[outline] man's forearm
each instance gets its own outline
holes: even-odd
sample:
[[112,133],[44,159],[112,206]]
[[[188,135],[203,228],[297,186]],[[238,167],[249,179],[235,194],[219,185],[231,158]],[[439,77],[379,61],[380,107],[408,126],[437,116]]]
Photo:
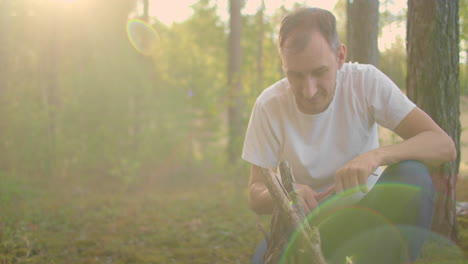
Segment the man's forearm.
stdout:
[[268,190],[267,186],[262,182],[257,182],[250,185],[249,192],[249,206],[252,210],[258,214],[272,214],[274,207],[274,203],[273,199]]
[[384,146],[375,150],[375,154],[379,156],[381,166],[382,165],[390,165],[406,160],[418,160],[433,165],[439,165],[442,163],[454,160],[457,156],[455,145],[452,139],[447,134],[440,132],[427,131],[393,145]]

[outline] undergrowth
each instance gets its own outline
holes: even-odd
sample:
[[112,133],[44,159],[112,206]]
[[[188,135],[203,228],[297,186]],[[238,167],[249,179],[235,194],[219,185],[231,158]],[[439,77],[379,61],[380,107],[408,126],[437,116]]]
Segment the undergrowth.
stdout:
[[[219,177],[209,181],[185,184],[175,181],[170,182],[153,179],[150,186],[146,181],[128,188],[121,188],[116,184],[108,182],[95,182],[91,185],[68,179],[54,180],[54,184],[21,180],[11,175],[2,174],[0,184],[0,264],[27,263],[70,263],[79,264],[106,263],[136,263],[140,264],[151,263],[194,263],[250,263],[250,258],[262,235],[255,224],[260,223],[267,229],[269,224],[269,217],[256,215],[247,208],[247,197],[245,181],[238,181]],[[460,250],[446,241],[436,239],[426,245],[422,254],[425,258],[417,263],[468,263],[459,260]],[[463,250],[468,253],[468,218],[460,218]],[[447,247],[442,255],[434,255],[442,247]]]

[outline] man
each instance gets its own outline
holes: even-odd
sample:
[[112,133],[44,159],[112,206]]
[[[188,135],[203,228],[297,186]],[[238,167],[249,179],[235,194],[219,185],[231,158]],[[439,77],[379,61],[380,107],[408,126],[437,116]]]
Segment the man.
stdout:
[[[279,52],[286,77],[263,91],[254,105],[246,135],[242,157],[252,164],[249,185],[249,207],[258,214],[271,214],[275,205],[261,174],[261,168],[276,168],[281,160],[288,160],[296,179],[296,189],[302,198],[305,211],[310,212],[318,206],[318,197],[324,192],[334,191],[340,199],[340,208],[356,208],[352,213],[334,217],[330,215],[326,221],[317,221],[322,237],[322,249],[329,262],[345,263],[344,257],[355,256],[355,263],[395,263],[415,261],[426,237],[420,230],[429,230],[432,221],[434,192],[426,165],[436,165],[456,159],[456,150],[452,140],[429,116],[408,99],[388,77],[371,65],[345,63],[346,47],[338,41],[335,16],[328,11],[316,8],[302,8],[286,16],[282,22],[279,34]],[[394,247],[394,243],[383,243],[386,237],[376,236],[378,227],[383,225],[376,215],[389,221],[386,227],[396,227],[406,248]],[[377,124],[392,130],[404,140],[400,143],[379,147]],[[413,185],[418,191],[407,191],[403,188],[375,188],[385,183]],[[264,241],[255,254],[253,263],[262,263],[265,246]],[[358,252],[356,245],[364,241],[369,243],[363,247],[368,252]],[[367,208],[376,214],[367,215],[357,209]],[[389,166],[383,173],[381,166]],[[348,252],[352,247],[356,252]]]

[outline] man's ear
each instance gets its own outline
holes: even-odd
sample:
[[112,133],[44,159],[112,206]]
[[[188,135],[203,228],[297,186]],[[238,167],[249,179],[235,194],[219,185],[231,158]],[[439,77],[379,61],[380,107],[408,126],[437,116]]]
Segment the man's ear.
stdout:
[[345,62],[347,50],[346,46],[344,44],[340,44],[340,46],[338,50],[337,56],[338,60],[338,69],[342,69],[341,68]]
[[285,72],[283,61],[283,59],[281,55],[280,56],[280,60],[281,70],[284,77],[286,75]]

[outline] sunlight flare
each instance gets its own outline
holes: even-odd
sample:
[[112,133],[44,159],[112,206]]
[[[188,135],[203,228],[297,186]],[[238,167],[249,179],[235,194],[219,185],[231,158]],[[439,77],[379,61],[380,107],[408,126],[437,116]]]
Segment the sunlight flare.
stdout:
[[128,38],[132,46],[140,53],[146,56],[153,54],[157,44],[159,37],[157,31],[147,22],[140,19],[130,19],[127,23],[126,29]]

